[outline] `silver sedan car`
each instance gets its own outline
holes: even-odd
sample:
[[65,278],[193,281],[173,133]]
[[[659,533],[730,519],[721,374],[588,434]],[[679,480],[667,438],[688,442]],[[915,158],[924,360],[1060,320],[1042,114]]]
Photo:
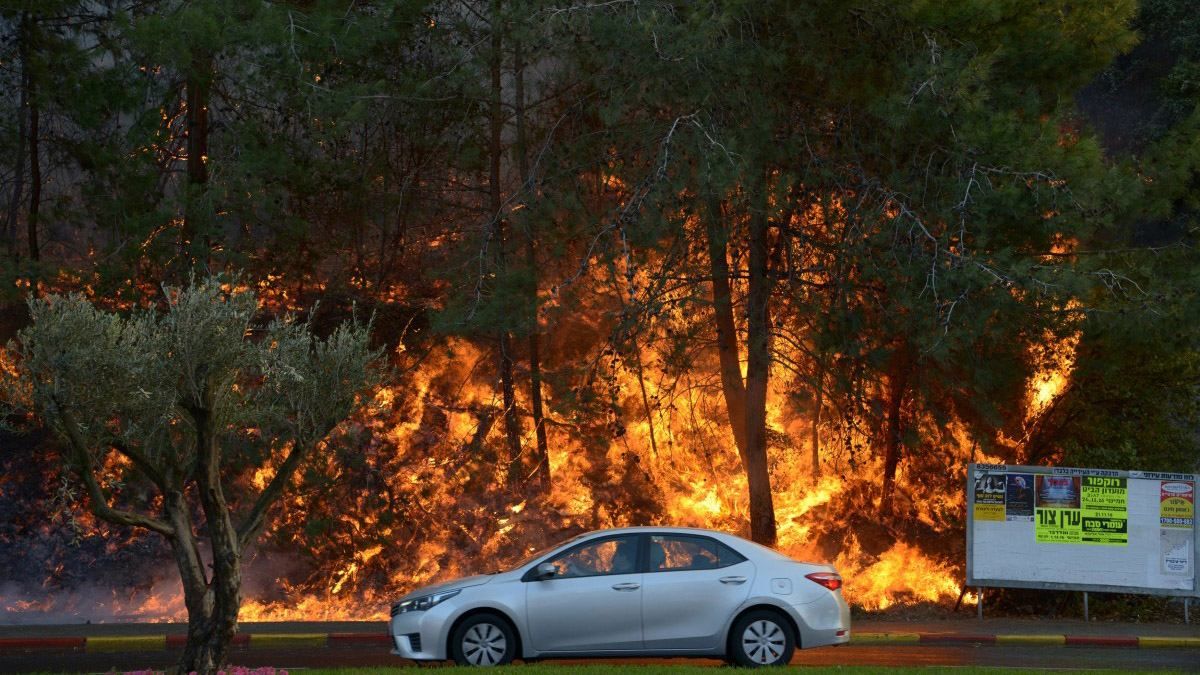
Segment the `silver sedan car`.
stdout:
[[832,566],[798,562],[768,548],[726,533],[690,528],[642,527],[596,531],[535,554],[505,572],[469,577],[413,591],[391,607],[390,632],[397,655],[413,660],[453,660],[462,665],[491,666],[522,659],[636,656],[717,656],[744,667],[788,664],[795,649],[846,643],[850,638],[850,613],[841,591],[842,580]]

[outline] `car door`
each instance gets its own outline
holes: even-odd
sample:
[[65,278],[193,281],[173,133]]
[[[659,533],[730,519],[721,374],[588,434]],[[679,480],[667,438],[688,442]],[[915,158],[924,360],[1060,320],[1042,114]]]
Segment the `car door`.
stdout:
[[528,630],[534,647],[538,652],[598,652],[642,649],[641,616],[643,575],[640,571],[642,536],[628,533],[583,542],[549,559],[557,570],[556,577],[544,580],[531,580],[526,583],[526,606]]
[[643,637],[646,648],[656,650],[706,650],[723,645],[725,627],[736,610],[748,596],[755,572],[754,565],[732,549],[713,538],[696,535],[662,533],[647,535],[648,561],[643,586]]

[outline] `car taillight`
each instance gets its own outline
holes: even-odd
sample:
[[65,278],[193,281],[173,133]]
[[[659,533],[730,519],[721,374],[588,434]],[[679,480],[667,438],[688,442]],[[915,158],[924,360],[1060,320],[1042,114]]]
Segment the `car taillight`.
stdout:
[[806,575],[806,578],[832,591],[838,590],[842,585],[842,579],[839,574],[830,572],[819,572]]

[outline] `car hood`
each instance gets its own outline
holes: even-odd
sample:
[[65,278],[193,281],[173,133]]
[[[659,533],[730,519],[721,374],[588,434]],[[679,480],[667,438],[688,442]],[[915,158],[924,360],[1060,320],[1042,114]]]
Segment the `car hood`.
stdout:
[[415,597],[419,597],[436,593],[447,590],[464,588],[486,584],[494,578],[494,575],[476,575],[467,577],[456,579],[442,583],[421,587],[414,590],[400,598],[400,601]]

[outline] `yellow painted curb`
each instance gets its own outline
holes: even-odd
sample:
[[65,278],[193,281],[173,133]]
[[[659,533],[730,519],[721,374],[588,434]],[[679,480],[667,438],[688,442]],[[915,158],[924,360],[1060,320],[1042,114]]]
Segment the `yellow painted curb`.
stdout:
[[1028,644],[1051,645],[1066,645],[1066,635],[1031,634],[1027,635],[1017,634],[1010,634],[1006,635],[996,635],[996,644]]
[[851,635],[850,643],[917,643],[920,639],[920,635],[916,633],[880,633],[858,632]]
[[104,652],[149,651],[166,650],[166,635],[157,635],[155,636],[125,636],[91,637],[85,638],[85,651],[91,653]]
[[1139,647],[1171,647],[1200,648],[1200,637],[1138,637]]
[[327,634],[273,634],[255,633],[250,635],[249,644],[251,648],[306,647],[325,647],[327,642]]

